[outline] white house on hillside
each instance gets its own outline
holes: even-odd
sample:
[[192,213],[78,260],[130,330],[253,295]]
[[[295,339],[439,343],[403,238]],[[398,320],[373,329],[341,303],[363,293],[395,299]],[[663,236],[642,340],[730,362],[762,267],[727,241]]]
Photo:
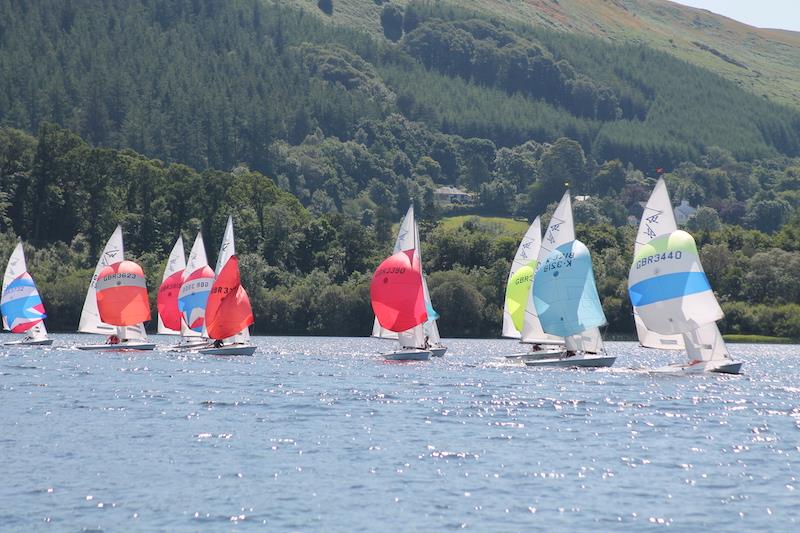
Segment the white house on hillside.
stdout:
[[472,204],[473,198],[471,194],[457,188],[448,186],[443,186],[434,190],[434,202],[437,204]]
[[697,209],[691,206],[687,200],[682,200],[680,205],[674,208],[674,213],[676,221],[679,225],[683,225],[687,223],[689,219],[693,217],[697,210]]

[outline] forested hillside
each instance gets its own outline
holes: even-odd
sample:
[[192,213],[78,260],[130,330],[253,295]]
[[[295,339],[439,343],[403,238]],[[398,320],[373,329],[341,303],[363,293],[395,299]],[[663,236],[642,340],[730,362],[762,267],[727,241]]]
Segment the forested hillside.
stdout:
[[[144,262],[152,288],[178,231],[187,239],[202,228],[212,259],[227,214],[233,211],[246,284],[253,294],[258,332],[363,334],[370,321],[367,276],[392,244],[392,227],[413,201],[422,217],[426,264],[445,335],[493,335],[498,333],[505,276],[519,236],[501,235],[475,218],[456,226],[437,223],[448,213],[530,218],[545,212],[567,187],[592,198],[575,206],[582,236],[594,251],[599,283],[613,332],[633,330],[625,286],[632,239],[628,217],[637,218],[657,174],[666,174],[673,198],[701,207],[692,224],[710,260],[727,258],[709,273],[729,313],[729,331],[800,336],[796,287],[800,191],[800,113],[750,94],[720,76],[640,44],[617,44],[490,17],[449,2],[369,2],[381,15],[372,32],[335,23],[338,3],[332,0],[333,18],[308,1],[304,7],[264,0],[60,0],[47,3],[0,0],[0,231],[5,255],[18,235],[33,247],[31,263],[56,328],[73,329],[98,250],[118,222],[125,227],[127,248]],[[433,190],[440,185],[455,185],[474,193],[476,205],[449,212],[434,204]]]

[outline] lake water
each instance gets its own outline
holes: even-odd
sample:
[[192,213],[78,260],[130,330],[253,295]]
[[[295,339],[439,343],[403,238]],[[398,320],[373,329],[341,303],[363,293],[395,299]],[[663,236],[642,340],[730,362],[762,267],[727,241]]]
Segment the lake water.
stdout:
[[[255,337],[259,349],[253,358],[219,358],[165,353],[96,353],[75,351],[70,344],[95,341],[91,336],[57,335],[54,349],[0,348],[0,530],[256,530],[397,531],[460,529],[503,531],[606,530],[610,528],[733,531],[747,530],[796,531],[800,528],[800,361],[799,346],[730,345],[731,354],[745,361],[743,376],[675,376],[648,374],[636,368],[653,368],[672,361],[669,353],[642,350],[633,343],[607,343],[618,359],[614,368],[594,371],[530,369],[503,362],[502,355],[516,351],[515,341],[451,340],[445,358],[422,363],[387,363],[376,354],[389,344],[373,339]],[[171,338],[155,337],[157,343],[170,344]]]

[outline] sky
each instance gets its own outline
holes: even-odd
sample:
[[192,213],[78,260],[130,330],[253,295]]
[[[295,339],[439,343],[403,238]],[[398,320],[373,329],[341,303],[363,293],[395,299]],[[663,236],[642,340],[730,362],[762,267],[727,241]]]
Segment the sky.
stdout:
[[678,3],[695,7],[706,9],[752,26],[763,28],[777,28],[791,30],[800,32],[800,1],[796,0],[672,0]]

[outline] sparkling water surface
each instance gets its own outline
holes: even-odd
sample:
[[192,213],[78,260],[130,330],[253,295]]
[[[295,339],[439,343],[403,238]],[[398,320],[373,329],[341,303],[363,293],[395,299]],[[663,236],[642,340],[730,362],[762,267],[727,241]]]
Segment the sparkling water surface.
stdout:
[[[465,528],[482,531],[603,531],[611,528],[734,531],[800,531],[800,346],[730,345],[731,354],[745,362],[743,376],[670,376],[643,372],[679,359],[679,355],[641,349],[633,343],[608,343],[608,351],[619,356],[614,368],[597,370],[528,369],[501,358],[519,348],[510,340],[449,340],[445,358],[421,363],[386,363],[378,354],[390,344],[367,338],[254,337],[259,349],[251,359],[169,354],[80,352],[71,346],[96,341],[90,336],[56,335],[51,349],[0,347],[0,530],[108,531],[155,530],[434,531]],[[155,336],[154,341],[167,347],[175,339]]]

